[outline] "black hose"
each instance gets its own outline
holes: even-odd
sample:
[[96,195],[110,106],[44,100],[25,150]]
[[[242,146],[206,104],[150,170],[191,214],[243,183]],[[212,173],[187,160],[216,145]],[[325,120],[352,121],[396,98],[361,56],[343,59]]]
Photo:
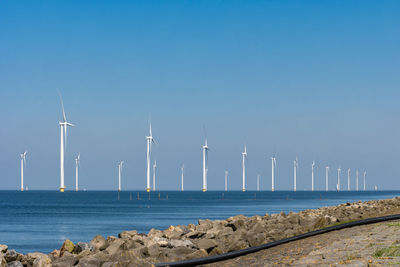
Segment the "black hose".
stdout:
[[294,241],[322,234],[329,232],[351,227],[364,225],[387,221],[400,219],[400,214],[395,214],[397,215],[392,215],[379,217],[360,220],[352,222],[345,223],[338,225],[332,226],[317,230],[295,236],[272,242],[257,246],[213,256],[195,259],[181,261],[175,262],[157,263],[152,266],[158,267],[173,266],[195,266],[203,264],[207,264],[226,260],[234,258],[266,249]]

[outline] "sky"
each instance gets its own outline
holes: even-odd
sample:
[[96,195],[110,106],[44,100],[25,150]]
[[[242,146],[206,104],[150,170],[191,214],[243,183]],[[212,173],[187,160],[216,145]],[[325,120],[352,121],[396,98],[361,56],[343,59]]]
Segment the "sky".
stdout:
[[63,117],[57,90],[61,91],[68,121],[77,125],[68,129],[65,169],[65,183],[68,191],[75,188],[75,156],[81,152],[80,187],[89,190],[117,190],[118,162],[123,159],[122,190],[144,190],[146,186],[146,138],[150,118],[156,143],[153,147],[152,161],[157,160],[156,185],[159,190],[178,190],[180,186],[180,166],[185,164],[185,190],[202,190],[202,148],[205,124],[210,149],[209,156],[208,190],[224,189],[224,171],[228,170],[229,190],[242,190],[241,154],[246,143],[248,152],[246,188],[255,190],[257,173],[261,175],[261,190],[271,190],[271,155],[277,156],[275,190],[293,190],[293,159],[299,157],[298,190],[311,190],[311,162],[316,160],[315,189],[325,189],[325,166],[331,166],[329,188],[335,189],[337,167],[342,166],[342,188],[346,187],[345,171],[351,167],[351,188],[355,189],[355,170],[367,171],[367,190],[376,185],[381,189],[400,189],[399,151],[400,43],[400,1],[394,1],[167,1],[60,1],[0,1],[0,189],[18,189],[20,185],[20,153],[28,149],[24,183],[31,189],[57,190],[59,186],[60,130],[58,123]]

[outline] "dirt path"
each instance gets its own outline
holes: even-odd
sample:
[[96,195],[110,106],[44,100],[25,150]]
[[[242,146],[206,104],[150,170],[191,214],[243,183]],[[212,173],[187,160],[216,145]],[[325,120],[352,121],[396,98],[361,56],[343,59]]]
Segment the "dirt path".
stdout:
[[[269,249],[230,260],[207,265],[211,267],[222,266],[230,267],[233,266],[400,266],[400,221],[387,222],[350,228],[332,232],[282,245]],[[387,256],[375,257],[373,256],[378,250],[392,247],[390,254],[399,256]]]

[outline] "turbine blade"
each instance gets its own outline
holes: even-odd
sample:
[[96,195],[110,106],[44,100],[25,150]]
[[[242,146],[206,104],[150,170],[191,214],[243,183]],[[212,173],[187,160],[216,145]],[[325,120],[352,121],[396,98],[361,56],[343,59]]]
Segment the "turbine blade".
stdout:
[[63,101],[60,91],[58,89],[58,92],[60,99],[62,107],[63,117],[64,122],[66,122],[66,117],[64,108]]

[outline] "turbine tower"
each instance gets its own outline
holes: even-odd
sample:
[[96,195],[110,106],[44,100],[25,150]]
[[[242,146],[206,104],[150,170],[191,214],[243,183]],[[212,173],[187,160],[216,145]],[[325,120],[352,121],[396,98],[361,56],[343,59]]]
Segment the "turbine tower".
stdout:
[[207,136],[205,139],[205,145],[202,146],[203,154],[203,186],[202,191],[205,192],[207,191],[207,182],[208,164],[208,154],[209,148],[207,142]]
[[340,178],[341,172],[341,168],[340,165],[337,171],[338,171],[337,183],[336,187],[337,191],[340,191]]
[[297,188],[297,172],[298,164],[298,160],[297,156],[294,162],[293,161],[294,165],[294,192],[296,192]]
[[76,168],[76,187],[75,189],[77,193],[79,189],[78,184],[78,170],[80,162],[80,154],[79,152],[77,158],[75,158]]
[[276,158],[274,155],[272,158],[271,156],[272,166],[272,182],[271,191],[274,192],[275,188],[274,189],[275,185],[274,187],[275,177],[275,172],[276,162]]
[[228,172],[229,171],[225,170],[225,191],[227,191],[227,184],[228,176]]
[[121,192],[121,178],[122,166],[124,163],[124,161],[120,161],[118,164],[118,192]]
[[156,189],[156,182],[155,184],[156,178],[156,168],[157,166],[156,161],[155,159],[153,166],[153,191],[157,190]]
[[67,123],[63,102],[62,97],[60,93],[59,91],[59,94],[62,107],[63,119],[63,121],[59,123],[61,131],[60,144],[60,192],[64,192],[65,188],[64,181],[64,154],[66,149],[67,141],[67,127],[70,126],[74,126],[74,125],[68,122]]
[[147,182],[146,191],[149,192],[150,192],[151,189],[150,184],[150,171],[151,153],[151,148],[153,143],[155,143],[155,142],[152,135],[152,129],[151,124],[150,122],[149,132],[149,136],[146,136],[147,146],[147,162],[146,160],[147,166]]
[[348,176],[348,188],[347,188],[349,192],[350,190],[350,169],[349,167],[347,172]]
[[181,191],[184,191],[184,164],[182,164],[181,171]]
[[24,151],[24,153],[20,154],[21,164],[21,191],[24,191],[24,167],[26,164],[26,157],[27,151]]
[[329,177],[329,173],[330,167],[328,166],[324,167],[326,168],[326,191],[328,191]]
[[364,181],[363,186],[363,190],[366,191],[366,171],[364,171],[364,175],[363,179]]
[[242,154],[242,191],[245,192],[246,190],[245,183],[246,185],[246,171],[245,164],[247,157],[247,151],[246,146],[245,144],[244,152]]
[[314,191],[314,175],[315,161],[313,161],[312,164],[312,191]]
[[260,174],[257,174],[257,191],[260,191]]
[[359,172],[360,171],[356,170],[356,191],[359,191]]

